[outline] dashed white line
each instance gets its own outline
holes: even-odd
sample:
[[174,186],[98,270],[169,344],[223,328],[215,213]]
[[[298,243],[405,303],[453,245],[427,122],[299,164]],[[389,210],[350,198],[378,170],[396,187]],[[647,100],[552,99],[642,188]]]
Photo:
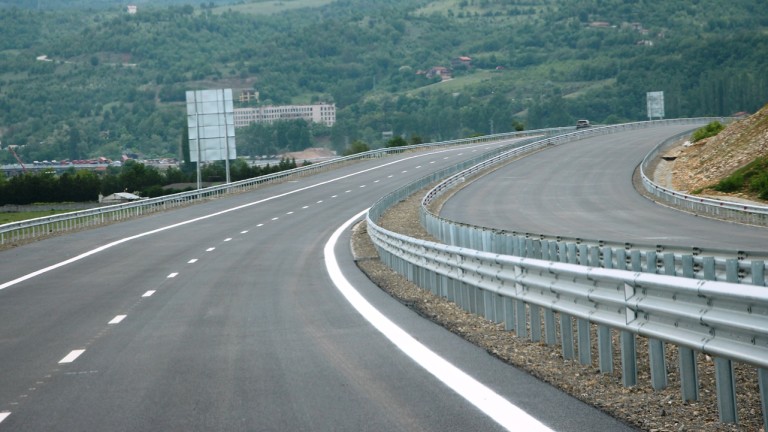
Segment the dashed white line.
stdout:
[[211,247],[207,249],[206,248],[206,252],[210,252],[216,249],[215,247]]
[[274,217],[270,220],[274,221],[279,219],[279,217]]
[[350,190],[346,190],[345,193],[349,193],[352,191]]
[[365,185],[362,185],[358,187],[362,188],[365,188],[367,186]]
[[380,180],[375,180],[374,183],[376,183],[380,182]]
[[195,263],[199,260],[195,258],[196,259],[191,259],[186,263],[191,264]]
[[337,195],[332,195],[331,198],[336,198],[339,196]]
[[422,168],[422,166],[420,165],[415,167],[417,168],[416,169]]
[[302,207],[302,209],[306,209],[310,207],[306,205]]
[[240,234],[244,234],[248,233],[248,230],[243,230],[245,231],[241,231]]
[[290,211],[286,213],[286,215],[290,215],[294,213],[293,211]]
[[126,315],[116,315],[112,320],[107,323],[110,324],[118,324],[122,321],[128,316]]
[[260,227],[264,225],[263,223],[260,223],[256,226],[259,227]]
[[0,412],[0,423],[8,417],[11,413],[12,412]]
[[167,277],[168,278],[174,278],[180,273],[176,272],[172,272],[174,273],[170,273]]
[[232,240],[232,238],[226,238],[225,237],[224,242],[228,242]]
[[393,176],[394,175],[390,175],[386,178],[392,178]]
[[315,203],[319,204],[323,202],[323,201],[324,200],[320,200]]
[[141,296],[144,297],[149,297],[153,295],[156,291],[154,290],[150,290],[146,292]]
[[79,350],[74,350],[72,351],[58,362],[60,364],[72,363],[74,361],[83,353],[84,353],[85,349],[77,349]]
[[403,170],[402,172],[403,174],[409,172],[407,170]]

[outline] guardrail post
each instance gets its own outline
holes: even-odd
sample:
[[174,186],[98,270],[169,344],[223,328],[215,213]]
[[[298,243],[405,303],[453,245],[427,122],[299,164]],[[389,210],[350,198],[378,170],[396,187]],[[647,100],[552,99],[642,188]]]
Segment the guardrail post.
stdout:
[[719,417],[720,421],[724,423],[737,423],[736,395],[732,361],[727,359],[719,358],[715,358],[715,371],[717,394]]
[[574,347],[573,332],[572,319],[570,315],[561,312],[559,313],[560,319],[561,339],[561,343],[563,351],[563,355],[564,359],[569,360],[574,358]]
[[528,337],[527,327],[526,318],[527,320],[526,307],[525,303],[521,300],[516,300],[516,324],[517,336],[524,339]]
[[761,397],[761,402],[763,418],[763,430],[768,430],[768,370],[759,367],[758,372],[759,390]]
[[678,349],[682,398],[684,402],[691,401],[695,401],[699,400],[698,387],[698,374],[696,358],[696,353],[693,349],[681,346],[679,346]]
[[579,244],[578,247],[578,252],[579,256],[578,260],[578,264],[586,266],[589,265],[588,249],[588,245],[584,244]]
[[692,255],[684,255],[681,257],[682,267],[682,276],[686,278],[694,278],[694,260]]
[[545,343],[548,345],[556,345],[556,327],[555,322],[554,311],[550,308],[544,308],[545,332]]
[[738,271],[739,269],[739,264],[737,259],[726,259],[726,278],[727,282],[734,283],[739,283]]
[[642,269],[641,254],[639,250],[631,250],[630,252],[631,266],[631,271],[638,272],[642,272]]
[[675,265],[675,257],[674,253],[665,253],[663,256],[664,270],[664,274],[671,276],[676,276],[677,273]]
[[622,377],[622,380],[624,387],[629,387],[637,385],[637,369],[636,346],[636,341],[635,334],[626,330],[622,330],[620,338],[621,344]]
[[584,365],[591,365],[591,349],[590,324],[588,320],[581,318],[577,318],[577,327],[578,349],[580,363]]
[[602,251],[603,253],[603,267],[607,269],[611,269],[615,267],[613,261],[613,252],[612,248],[608,247],[603,247]]
[[615,268],[621,270],[626,270],[627,258],[626,250],[624,249],[619,249],[617,250],[616,251],[616,263]]
[[505,326],[505,330],[510,331],[515,331],[514,311],[515,307],[514,300],[509,297],[504,297],[504,310]]
[[663,341],[656,339],[648,339],[648,346],[650,365],[652,387],[656,390],[660,390],[666,388],[667,384],[667,379],[665,363],[665,347]]
[[529,305],[530,317],[531,339],[532,342],[540,342],[542,338],[541,325],[541,313],[540,315],[541,308],[537,305],[531,304]]
[[707,257],[703,257],[702,262],[702,267],[704,274],[703,278],[706,280],[716,280],[715,265],[715,259],[711,255]]
[[[751,266],[752,285],[761,286],[765,286],[764,263],[763,261],[752,261]],[[768,430],[768,427],[765,429]]]
[[613,358],[612,347],[611,330],[608,326],[602,325],[598,325],[598,342],[599,364],[601,373],[611,373],[613,370]]

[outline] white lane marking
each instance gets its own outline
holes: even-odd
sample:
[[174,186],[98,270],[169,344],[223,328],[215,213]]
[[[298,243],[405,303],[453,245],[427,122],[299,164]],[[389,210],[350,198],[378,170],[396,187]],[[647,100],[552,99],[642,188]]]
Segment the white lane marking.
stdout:
[[358,187],[362,188],[365,188],[367,186],[365,185],[362,185]]
[[153,295],[156,291],[154,290],[150,290],[146,292],[141,296],[144,297],[149,297]]
[[405,170],[401,172],[403,173],[403,174],[408,172],[409,171]]
[[390,175],[386,178],[392,178],[393,176],[394,175]]
[[264,225],[263,223],[260,223],[256,226],[259,227],[260,227]]
[[126,315],[116,315],[112,320],[107,323],[110,324],[118,324],[122,321],[128,316]]
[[85,350],[86,349],[77,349],[79,350],[74,350],[72,351],[58,362],[60,364],[70,363],[76,360]]
[[339,196],[337,195],[332,195],[331,198],[336,198]]
[[422,166],[420,165],[415,167],[417,168],[416,169],[422,168]]
[[226,238],[222,241],[227,242],[228,242],[232,240],[232,238]]
[[199,260],[195,258],[196,259],[190,259],[188,262],[188,264],[192,264],[197,262]]
[[279,217],[274,217],[270,220],[274,221],[279,219]]
[[6,419],[11,413],[12,412],[0,412],[0,423]]
[[[318,204],[323,203],[323,200],[320,200],[316,202]],[[334,195],[333,197],[335,197]]]
[[286,215],[290,215],[294,213],[293,211],[290,211],[286,213]]
[[302,207],[302,209],[306,209],[310,207],[306,205]]
[[432,164],[436,163],[436,161],[431,161],[430,164]]
[[245,231],[241,231],[240,234],[247,234],[248,232],[248,230],[243,230]]
[[[310,185],[231,208],[155,229],[120,239],[93,249],[76,256],[25,275],[4,283],[0,284],[0,290],[4,289],[56,269],[80,260],[126,242],[145,237],[165,231],[222,215],[290,195],[308,190],[375,170],[421,157],[431,156],[437,154],[454,151],[457,149],[447,149],[416,155],[393,161]],[[389,179],[394,175],[388,175]],[[324,202],[321,200],[316,203]],[[213,247],[207,251],[213,250]]]
[[349,193],[352,191],[350,190],[346,190],[345,193]]
[[390,341],[418,364],[507,430],[514,431],[552,431],[550,429],[528,414],[429,349],[399,327],[371,305],[350,283],[343,275],[334,253],[334,248],[340,236],[351,225],[365,214],[367,210],[357,214],[347,221],[334,232],[324,247],[324,254],[327,271],[337,288],[356,310]]
[[210,252],[215,250],[217,248],[213,247],[209,247],[211,248],[207,248],[206,251],[206,252]]
[[176,272],[172,272],[174,273],[170,273],[167,277],[168,278],[174,278],[180,273]]

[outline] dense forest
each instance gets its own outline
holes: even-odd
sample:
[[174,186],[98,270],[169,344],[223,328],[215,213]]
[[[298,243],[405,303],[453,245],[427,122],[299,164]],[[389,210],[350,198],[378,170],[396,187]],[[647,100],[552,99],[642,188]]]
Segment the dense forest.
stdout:
[[[385,145],[384,131],[409,139],[432,141],[514,130],[573,125],[577,118],[589,118],[594,124],[646,120],[646,92],[664,91],[666,117],[724,116],[743,111],[753,112],[768,101],[768,23],[763,0],[678,0],[662,2],[647,0],[457,0],[428,1],[320,0],[209,2],[188,5],[176,0],[136,2],[138,13],[128,14],[124,3],[112,0],[82,0],[72,1],[0,0],[0,139],[3,147],[14,144],[23,160],[82,159],[100,156],[116,159],[125,152],[152,157],[179,157],[185,121],[184,91],[210,88],[257,89],[263,104],[330,102],[337,105],[337,123],[330,128],[296,122],[237,129],[238,155],[276,154],[322,144],[343,153],[355,142],[374,148]],[[423,73],[436,66],[446,67],[454,79],[442,81]],[[11,152],[1,151],[0,162],[13,163]]]

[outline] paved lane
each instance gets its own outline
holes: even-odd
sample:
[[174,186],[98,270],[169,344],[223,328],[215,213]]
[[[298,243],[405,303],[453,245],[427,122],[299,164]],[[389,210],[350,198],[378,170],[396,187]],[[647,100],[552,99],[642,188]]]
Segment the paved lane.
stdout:
[[699,217],[658,205],[637,193],[632,184],[632,173],[648,152],[665,139],[689,128],[685,126],[664,126],[591,138],[548,149],[512,163],[476,181],[459,192],[444,205],[441,215],[451,220],[520,232],[624,242],[757,251],[768,251],[768,229],[746,226]]
[[[0,290],[0,413],[0,431],[273,430],[438,430],[443,431],[502,430],[498,424],[419,366],[383,336],[353,308],[333,284],[326,270],[323,249],[334,230],[388,191],[470,155],[475,148],[406,155],[359,163],[345,168],[179,210],[38,242],[0,253],[0,284],[106,245],[111,247]],[[483,351],[411,312],[372,285],[354,266],[348,248],[348,229],[334,249],[347,279],[371,304],[433,351],[556,430],[622,430],[619,423],[489,356]]]

